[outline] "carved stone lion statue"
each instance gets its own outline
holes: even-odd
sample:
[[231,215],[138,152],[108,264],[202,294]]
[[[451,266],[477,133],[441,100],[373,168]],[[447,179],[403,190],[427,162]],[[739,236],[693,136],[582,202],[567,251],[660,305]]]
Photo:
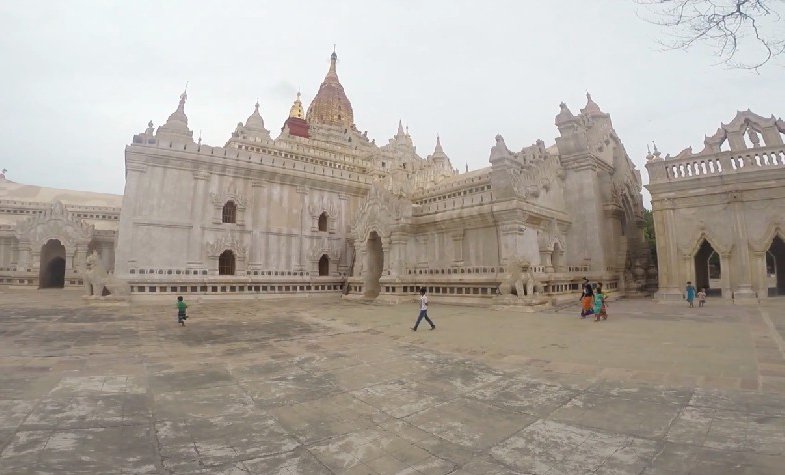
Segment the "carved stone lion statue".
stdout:
[[85,291],[85,297],[99,298],[103,297],[105,289],[109,295],[119,297],[129,296],[130,292],[128,284],[108,273],[101,263],[98,253],[94,250],[91,254],[87,256],[84,267],[79,270],[84,283]]
[[[499,286],[499,295],[516,295],[518,298],[531,297],[536,293],[540,293],[542,287],[538,282],[534,275],[532,267],[526,262],[515,260],[508,265],[509,272],[505,274]],[[526,272],[522,272],[523,267],[527,268]]]

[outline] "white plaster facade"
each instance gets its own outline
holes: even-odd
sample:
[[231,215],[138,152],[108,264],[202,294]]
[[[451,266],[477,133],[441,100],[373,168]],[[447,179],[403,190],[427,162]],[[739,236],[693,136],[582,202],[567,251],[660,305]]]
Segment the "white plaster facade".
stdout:
[[155,129],[152,123],[125,148],[126,179],[116,252],[116,274],[129,281],[134,296],[178,293],[259,296],[287,293],[302,295],[343,290],[347,295],[397,299],[427,285],[436,296],[480,300],[492,298],[511,265],[531,266],[546,296],[574,295],[583,276],[604,281],[609,288],[643,293],[657,279],[644,242],[640,175],[628,157],[610,119],[591,98],[577,116],[563,104],[556,120],[559,136],[550,148],[541,140],[514,153],[499,135],[491,149],[488,168],[461,173],[454,169],[438,138],[433,153],[422,158],[402,124],[386,145],[379,146],[354,126],[351,106],[338,80],[334,54],[332,65],[305,118],[298,97],[279,136],[272,139],[257,106],[245,122],[239,124],[225,145],[219,148],[194,141],[185,112],[186,94],[164,125]]
[[122,196],[116,195],[48,188],[17,183],[0,176],[0,284],[49,287],[78,286],[82,284],[78,271],[90,251],[96,250],[101,257],[104,268],[111,271],[114,267],[114,251]]
[[687,281],[726,299],[752,301],[785,294],[785,169],[784,121],[774,117],[764,118],[748,110],[738,112],[729,124],[722,124],[714,135],[705,139],[703,151],[695,154],[690,147],[673,157],[661,157],[659,152],[649,154],[647,164],[656,236],[659,271],[659,290],[655,296],[662,301],[681,301]]

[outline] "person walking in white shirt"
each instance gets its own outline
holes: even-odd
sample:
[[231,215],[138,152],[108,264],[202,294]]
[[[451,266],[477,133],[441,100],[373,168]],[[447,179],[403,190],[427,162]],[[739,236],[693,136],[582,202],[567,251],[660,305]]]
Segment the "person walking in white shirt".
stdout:
[[435,325],[427,315],[428,303],[428,298],[426,295],[426,288],[422,287],[420,290],[420,311],[414,327],[411,328],[412,331],[416,331],[423,318],[430,324],[432,331],[437,327]]

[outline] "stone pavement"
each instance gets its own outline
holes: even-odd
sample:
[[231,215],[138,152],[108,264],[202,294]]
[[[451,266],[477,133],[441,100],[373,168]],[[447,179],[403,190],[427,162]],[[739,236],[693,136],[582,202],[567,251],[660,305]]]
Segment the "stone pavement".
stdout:
[[597,323],[575,318],[575,308],[530,314],[433,304],[430,313],[439,328],[411,333],[416,305],[385,306],[342,302],[337,299],[211,303],[191,302],[187,327],[177,327],[175,306],[84,306],[76,294],[66,291],[22,291],[0,290],[0,473],[163,473],[538,474],[752,474],[781,473],[785,461],[785,394],[782,338],[785,320],[775,305],[749,308],[712,303],[705,309],[659,306],[647,301],[611,302],[609,321]]

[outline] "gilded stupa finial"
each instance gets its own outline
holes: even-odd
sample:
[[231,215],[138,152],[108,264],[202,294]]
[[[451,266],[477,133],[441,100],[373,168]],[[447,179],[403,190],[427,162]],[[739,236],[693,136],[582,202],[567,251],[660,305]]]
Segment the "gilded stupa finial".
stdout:
[[301,94],[298,90],[296,98],[291,108],[290,107],[290,111],[289,118],[295,118],[304,119],[304,113],[300,97],[301,97]]

